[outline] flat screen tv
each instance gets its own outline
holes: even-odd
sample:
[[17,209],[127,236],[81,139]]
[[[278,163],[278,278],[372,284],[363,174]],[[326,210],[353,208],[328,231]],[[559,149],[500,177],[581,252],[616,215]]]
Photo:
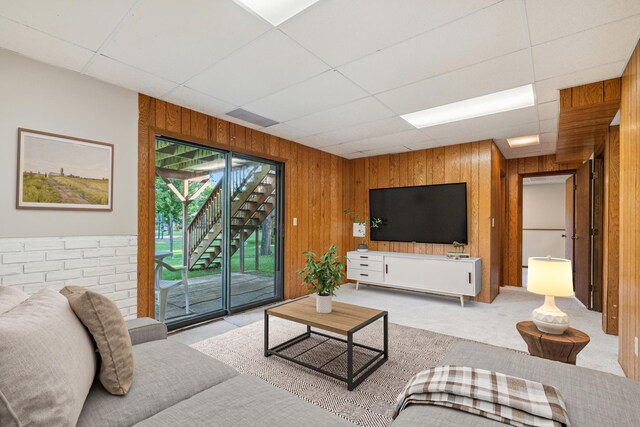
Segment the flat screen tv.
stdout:
[[370,189],[370,218],[379,218],[382,222],[379,228],[370,231],[371,239],[377,241],[418,242],[429,243],[450,244],[455,241],[468,244],[467,227],[467,206],[466,183],[447,184],[378,189]]

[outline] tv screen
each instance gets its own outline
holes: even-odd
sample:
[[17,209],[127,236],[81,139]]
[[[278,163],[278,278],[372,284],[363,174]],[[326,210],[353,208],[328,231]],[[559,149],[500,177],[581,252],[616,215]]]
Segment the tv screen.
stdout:
[[467,206],[466,183],[447,184],[379,189],[370,189],[370,218],[379,218],[382,222],[379,228],[370,230],[371,240],[382,241],[415,242],[449,244],[455,241],[468,244],[467,229]]

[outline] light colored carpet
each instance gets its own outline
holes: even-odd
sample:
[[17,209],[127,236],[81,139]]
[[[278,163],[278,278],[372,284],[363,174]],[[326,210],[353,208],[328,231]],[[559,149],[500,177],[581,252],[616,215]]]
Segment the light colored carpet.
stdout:
[[[395,400],[409,379],[417,372],[437,365],[453,345],[462,339],[425,330],[389,323],[389,360],[354,390],[349,393],[345,383],[274,356],[265,359],[263,352],[264,323],[260,321],[244,327],[213,337],[192,345],[196,349],[234,367],[240,372],[254,375],[277,387],[288,391],[307,401],[336,414],[358,425],[367,426],[387,426],[390,422]],[[306,331],[305,326],[276,318],[270,318],[270,347],[274,346]],[[354,334],[354,341],[377,348],[382,348],[382,319]],[[303,355],[315,363],[324,359],[329,360],[342,350],[332,342],[321,345]],[[344,373],[344,359],[339,358],[330,364],[336,372]],[[289,350],[298,354],[308,348],[307,342]]]

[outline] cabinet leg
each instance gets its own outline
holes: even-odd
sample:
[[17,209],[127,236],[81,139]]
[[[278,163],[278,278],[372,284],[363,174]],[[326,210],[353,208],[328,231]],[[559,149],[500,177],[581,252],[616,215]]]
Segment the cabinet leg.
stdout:
[[461,307],[464,308],[464,296],[460,296],[460,299]]
[[359,288],[359,281],[356,281],[356,290],[360,289]]

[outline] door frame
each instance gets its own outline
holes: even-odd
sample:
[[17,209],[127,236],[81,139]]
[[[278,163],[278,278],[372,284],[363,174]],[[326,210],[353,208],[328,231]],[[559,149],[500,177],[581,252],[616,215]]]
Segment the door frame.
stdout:
[[[281,247],[282,255],[279,259],[284,266],[284,239],[286,223],[284,219],[284,176],[287,159],[265,153],[257,152],[250,150],[231,150],[229,146],[211,140],[196,137],[150,125],[139,124],[138,153],[138,199],[137,206],[138,210],[137,275],[138,279],[137,294],[137,316],[155,318],[155,312],[154,254],[155,240],[155,141],[158,136],[208,148],[245,155],[281,164],[282,186],[282,212]],[[281,282],[280,292],[284,292],[283,267],[281,267],[279,274]],[[246,310],[254,307],[248,306],[241,309]],[[268,302],[261,302],[256,305],[268,304]]]
[[[522,287],[523,267],[522,259],[523,245],[523,179],[530,177],[550,176],[567,175],[572,175],[575,177],[576,169],[566,169],[568,170],[550,171],[541,172],[521,173],[518,174],[518,228],[519,244],[518,251],[519,249],[518,258],[518,279],[519,287]],[[575,214],[574,216],[574,229],[575,227]],[[575,202],[575,194],[574,196],[574,204]]]

